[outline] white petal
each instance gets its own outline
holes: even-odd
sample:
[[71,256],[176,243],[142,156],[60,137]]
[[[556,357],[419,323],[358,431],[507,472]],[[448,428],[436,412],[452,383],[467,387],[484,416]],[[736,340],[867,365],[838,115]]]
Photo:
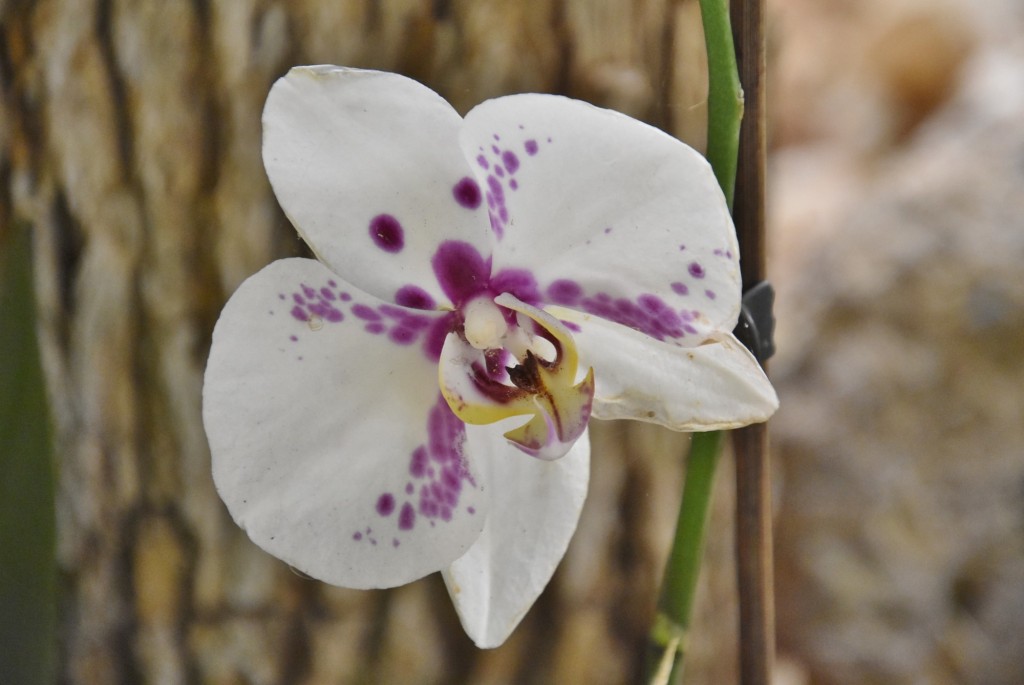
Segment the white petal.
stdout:
[[562,557],[575,530],[585,498],[589,476],[589,433],[584,433],[567,454],[557,461],[543,461],[530,458],[509,445],[495,428],[468,426],[467,431],[472,449],[487,453],[486,470],[488,482],[493,484],[491,493],[492,509],[483,533],[466,554],[455,562],[442,574],[465,630],[479,647],[490,648],[502,644],[528,611],[549,581]]
[[264,110],[264,162],[277,198],[301,235],[324,263],[358,287],[382,299],[395,301],[396,292],[410,284],[424,288],[435,301],[446,299],[434,276],[431,260],[440,244],[447,239],[471,243],[485,256],[491,252],[488,221],[480,190],[456,140],[462,119],[440,96],[415,81],[389,73],[323,66],[295,68],[273,85]]
[[[494,250],[494,268],[529,268],[536,279],[543,301],[597,314],[666,339],[702,338],[715,329],[733,329],[741,306],[737,240],[725,201],[708,163],[695,151],[661,131],[620,114],[554,95],[512,95],[483,103],[468,113],[460,140],[469,159],[477,159],[477,172],[497,215],[500,238]],[[687,312],[691,320],[660,321],[661,309]]]
[[655,340],[635,330],[603,319],[560,307],[545,308],[554,316],[579,328],[574,335],[582,364],[594,367],[596,386],[592,416],[601,419],[632,419],[656,423],[674,430],[693,431],[729,429],[767,420],[778,407],[778,398],[765,374],[749,351],[729,332],[718,332],[695,347],[683,347]]
[[385,304],[351,288],[315,260],[291,259],[275,262],[246,281],[230,299],[216,326],[204,384],[204,422],[212,451],[214,483],[232,515],[257,545],[313,577],[345,587],[361,588],[397,586],[445,567],[467,550],[484,526],[487,506],[482,477],[470,453],[463,451],[463,424],[453,416],[438,391],[436,358],[449,315],[408,310]]

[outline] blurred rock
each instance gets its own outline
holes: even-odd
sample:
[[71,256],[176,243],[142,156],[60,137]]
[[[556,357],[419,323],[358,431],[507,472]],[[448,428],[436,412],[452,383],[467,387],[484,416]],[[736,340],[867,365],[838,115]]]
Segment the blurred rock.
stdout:
[[1024,53],[1015,46],[985,46],[963,62],[963,86],[941,110],[920,125],[904,147],[866,167],[850,161],[842,142],[780,153],[776,208],[779,288],[780,354],[774,369],[783,405],[774,424],[774,444],[781,471],[777,585],[780,649],[808,668],[811,683],[977,683],[1013,685],[1024,681],[1024,350],[1024,104]]

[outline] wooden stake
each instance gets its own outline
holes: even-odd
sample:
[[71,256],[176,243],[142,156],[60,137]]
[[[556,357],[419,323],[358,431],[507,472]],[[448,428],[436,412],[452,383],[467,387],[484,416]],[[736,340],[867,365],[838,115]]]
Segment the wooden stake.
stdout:
[[[736,526],[737,570],[740,611],[740,684],[745,685],[766,685],[770,683],[775,651],[771,513],[771,492],[766,425],[760,424],[733,431],[732,439],[736,461],[737,519]],[[764,81],[765,59],[763,0],[731,0],[731,17],[740,75],[745,101],[745,113],[741,127],[734,210],[734,216],[742,258],[741,265],[744,290],[765,279],[765,181],[766,153]]]

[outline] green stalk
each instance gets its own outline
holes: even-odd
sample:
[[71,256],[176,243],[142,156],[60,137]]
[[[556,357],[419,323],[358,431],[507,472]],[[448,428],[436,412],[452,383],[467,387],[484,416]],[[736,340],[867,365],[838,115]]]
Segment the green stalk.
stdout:
[[[674,542],[667,565],[652,641],[664,650],[664,656],[652,682],[656,685],[682,682],[684,661],[704,546],[712,487],[723,435],[720,431],[693,434]],[[743,96],[738,73],[727,0],[700,0],[700,4],[708,61],[709,78],[707,148],[706,154],[731,210],[733,203],[738,156],[740,124],[743,116]]]
[[729,12],[729,0],[700,0],[700,5],[708,62],[709,88],[708,99],[707,158],[711,165],[731,211],[733,203],[738,156],[740,126],[744,107],[743,94],[738,71]]

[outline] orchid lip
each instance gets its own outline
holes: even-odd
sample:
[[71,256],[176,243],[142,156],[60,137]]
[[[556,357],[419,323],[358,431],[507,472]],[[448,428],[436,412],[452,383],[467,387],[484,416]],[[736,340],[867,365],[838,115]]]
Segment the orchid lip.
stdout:
[[[523,425],[504,436],[525,452],[543,459],[554,459],[563,456],[586,428],[593,400],[594,387],[592,370],[577,384],[578,357],[572,337],[568,330],[546,312],[523,302],[509,293],[503,293],[492,300],[486,296],[472,300],[463,307],[463,325],[459,335],[447,345],[438,373],[442,392],[455,414],[469,424],[486,424],[517,416],[533,416]],[[514,364],[496,363],[503,356],[516,359]],[[533,335],[527,332],[527,325],[537,330]]]

